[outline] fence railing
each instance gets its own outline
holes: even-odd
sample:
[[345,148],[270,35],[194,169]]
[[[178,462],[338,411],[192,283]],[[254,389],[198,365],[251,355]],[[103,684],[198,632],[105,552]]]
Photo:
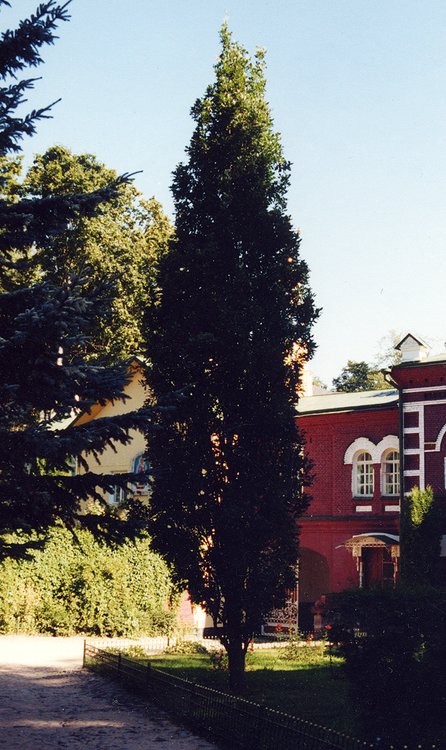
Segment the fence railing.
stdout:
[[232,747],[247,750],[332,750],[365,750],[378,747],[332,730],[280,712],[244,699],[217,691],[169,674],[118,654],[111,653],[85,642],[84,653],[84,667],[98,667],[112,676],[122,680],[167,711],[180,717],[187,723],[225,741]]

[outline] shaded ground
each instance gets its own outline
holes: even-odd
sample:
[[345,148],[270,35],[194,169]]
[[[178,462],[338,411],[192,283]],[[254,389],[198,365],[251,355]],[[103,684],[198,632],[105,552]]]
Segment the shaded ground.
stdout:
[[81,638],[57,638],[14,636],[0,636],[0,746],[12,750],[53,750],[57,749],[123,750],[152,750],[164,747],[174,750],[215,750],[215,746],[205,740],[195,736],[187,729],[174,725],[167,716],[156,707],[147,705],[125,692],[117,685],[89,672],[81,670],[82,662],[83,642]]

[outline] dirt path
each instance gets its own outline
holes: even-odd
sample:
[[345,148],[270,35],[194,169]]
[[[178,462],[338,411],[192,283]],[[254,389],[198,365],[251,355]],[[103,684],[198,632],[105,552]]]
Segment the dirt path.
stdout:
[[10,750],[82,750],[154,750],[163,747],[175,750],[216,750],[214,745],[194,735],[189,730],[174,725],[166,715],[154,706],[146,705],[124,691],[117,685],[82,669],[83,640],[79,638],[56,638],[13,636],[0,636],[0,747]]

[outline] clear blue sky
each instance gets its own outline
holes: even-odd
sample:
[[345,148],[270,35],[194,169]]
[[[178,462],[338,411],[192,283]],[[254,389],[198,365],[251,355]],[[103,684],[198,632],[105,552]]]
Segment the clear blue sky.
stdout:
[[[39,135],[24,144],[27,159],[57,142],[78,153],[89,151],[118,172],[144,170],[135,183],[148,196],[154,194],[171,213],[170,173],[182,159],[193,128],[189,108],[213,78],[213,66],[219,51],[218,31],[225,17],[235,37],[252,53],[258,45],[267,49],[268,98],[287,158],[293,163],[288,209],[302,236],[302,254],[310,266],[312,287],[323,312],[314,332],[319,347],[311,369],[329,384],[349,358],[370,361],[377,352],[380,339],[391,329],[429,337],[434,351],[443,350],[446,337],[446,2],[440,0],[134,0],[72,0],[72,22],[60,26],[60,39],[44,53],[45,63],[36,74],[43,76],[29,102],[36,107],[62,96],[52,119],[39,125]],[[12,0],[13,9],[2,11],[2,29],[35,7],[31,0]]]

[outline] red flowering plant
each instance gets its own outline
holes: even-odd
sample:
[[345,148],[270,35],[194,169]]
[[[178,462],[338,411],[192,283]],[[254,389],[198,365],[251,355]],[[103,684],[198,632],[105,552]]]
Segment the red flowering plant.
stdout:
[[228,661],[226,652],[222,649],[217,649],[219,650],[214,650],[210,652],[210,657],[211,665],[214,670],[223,671],[227,671],[228,667]]
[[281,624],[277,624],[274,628],[274,633],[276,637],[276,640],[281,641],[286,640],[288,636],[287,632],[283,625]]

